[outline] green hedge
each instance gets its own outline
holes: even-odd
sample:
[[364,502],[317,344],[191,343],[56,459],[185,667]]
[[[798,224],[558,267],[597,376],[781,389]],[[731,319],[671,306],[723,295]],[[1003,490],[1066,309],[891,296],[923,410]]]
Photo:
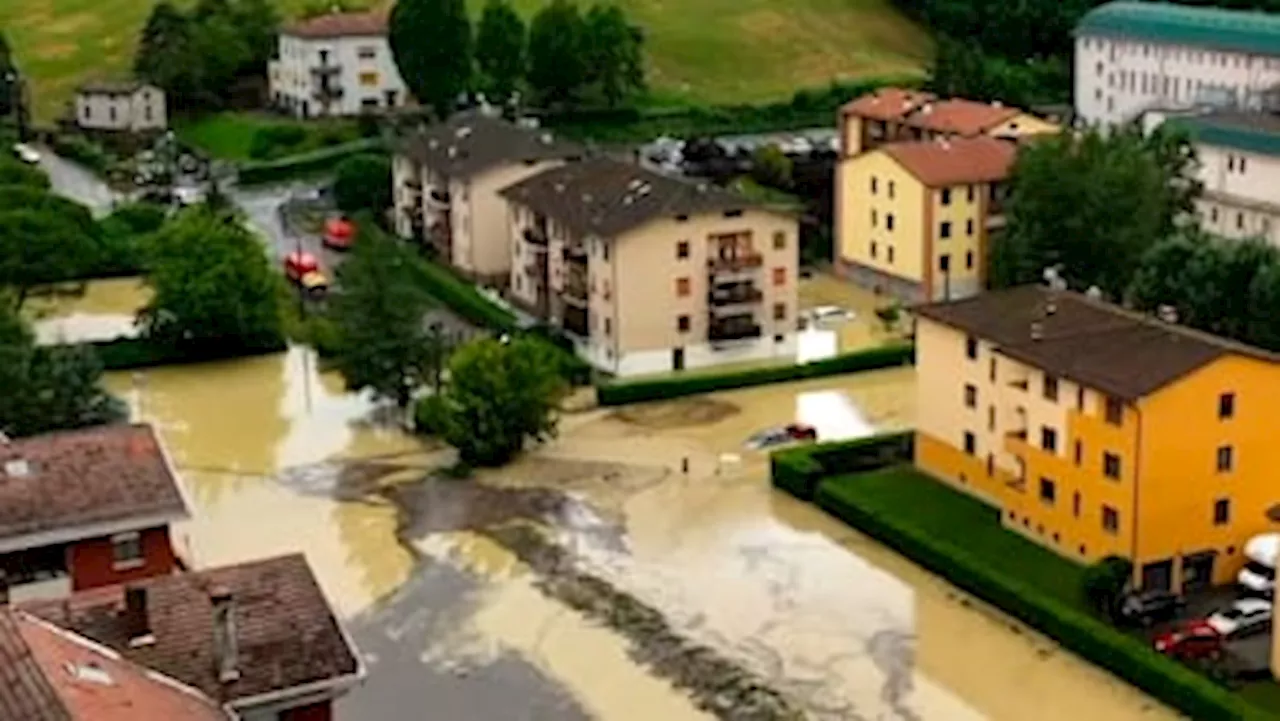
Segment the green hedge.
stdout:
[[340,161],[357,154],[384,151],[386,145],[379,137],[355,141],[310,152],[266,162],[252,162],[241,164],[238,168],[238,182],[242,185],[250,185],[277,182],[301,176],[331,171]]
[[815,378],[910,364],[914,361],[914,347],[907,344],[894,344],[802,364],[768,367],[717,374],[679,375],[660,379],[617,383],[603,386],[599,389],[599,404],[607,406],[676,398],[690,395],[749,387],[766,384]]
[[286,350],[287,345],[282,339],[276,342],[244,345],[228,344],[195,348],[177,348],[145,338],[120,338],[108,341],[100,341],[86,344],[95,350],[105,370],[112,371],[128,370],[161,365],[170,365],[194,363],[277,353]]
[[1021,578],[1002,571],[1002,558],[981,558],[961,546],[931,534],[912,524],[907,509],[900,514],[863,506],[852,493],[841,491],[846,485],[859,482],[859,478],[830,478],[819,485],[816,501],[819,506],[854,527],[889,546],[962,589],[994,605],[1061,643],[1065,648],[1106,669],[1198,721],[1236,721],[1273,718],[1241,698],[1186,667],[1160,655],[1135,638],[1130,637]]
[[812,500],[820,482],[825,477],[845,473],[862,473],[912,461],[915,432],[906,431],[882,434],[850,440],[829,442],[786,449],[772,453],[770,459],[772,484],[803,500]]

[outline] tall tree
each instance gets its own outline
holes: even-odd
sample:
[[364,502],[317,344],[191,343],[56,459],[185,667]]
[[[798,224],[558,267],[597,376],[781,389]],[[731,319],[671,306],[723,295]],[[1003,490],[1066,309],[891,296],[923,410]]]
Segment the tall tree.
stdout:
[[619,6],[610,4],[592,6],[584,19],[583,45],[586,63],[586,82],[593,85],[609,107],[616,107],[633,94],[645,88],[643,57],[643,32],[629,21]]
[[92,241],[74,220],[51,211],[34,209],[0,212],[0,285],[10,290],[18,308],[22,306],[31,290],[39,285],[67,279],[78,265],[83,264],[96,250]]
[[8,42],[4,33],[0,31],[0,117],[8,116],[13,111],[14,82],[9,79],[10,74],[16,71]]
[[483,90],[494,100],[505,101],[513,95],[525,73],[526,59],[527,32],[523,21],[507,0],[486,0],[477,31],[476,56],[477,67],[483,81]]
[[389,41],[395,61],[407,86],[420,102],[432,108],[439,117],[446,117],[455,109],[459,96],[471,88],[473,65],[473,38],[464,0],[398,0],[390,16]]
[[137,76],[155,84],[176,97],[183,81],[192,77],[191,69],[186,64],[188,60],[188,47],[191,40],[191,28],[182,13],[168,0],[163,0],[154,6],[142,31],[134,61],[134,71]]
[[49,189],[50,181],[46,173],[40,169],[22,164],[15,159],[9,154],[2,154],[0,158],[0,186],[23,186],[40,189]]
[[360,154],[342,161],[336,168],[333,189],[334,198],[339,208],[345,212],[372,211],[374,217],[380,216],[391,204],[392,182],[390,161],[384,156],[372,154]]
[[280,17],[275,4],[269,0],[238,0],[233,9],[236,25],[242,31],[248,52],[245,66],[240,69],[242,73],[249,73],[257,75],[265,74],[268,62],[275,54],[277,49]]
[[434,376],[442,360],[443,350],[438,337],[428,333],[424,318],[433,301],[423,289],[414,266],[422,261],[405,247],[376,229],[371,218],[361,217],[360,236],[354,244],[351,258],[338,269],[338,279],[341,290],[332,301],[331,316],[337,330],[336,352],[332,359],[352,389],[369,388],[378,396],[393,400],[402,407],[407,406],[416,390]]
[[527,82],[538,101],[548,104],[564,104],[576,99],[587,79],[584,21],[576,5],[568,0],[553,0],[535,15],[529,30],[529,63]]

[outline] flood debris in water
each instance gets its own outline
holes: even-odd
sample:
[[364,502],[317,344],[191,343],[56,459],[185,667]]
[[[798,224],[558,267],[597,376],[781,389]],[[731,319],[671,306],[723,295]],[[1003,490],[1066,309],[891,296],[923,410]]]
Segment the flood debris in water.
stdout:
[[708,647],[690,642],[675,632],[661,613],[602,579],[580,571],[568,553],[529,524],[510,524],[481,531],[507,548],[536,573],[535,585],[549,596],[621,633],[632,642],[631,654],[633,658],[686,692],[698,707],[726,721],[799,721],[805,715],[791,700],[767,686],[764,680]]

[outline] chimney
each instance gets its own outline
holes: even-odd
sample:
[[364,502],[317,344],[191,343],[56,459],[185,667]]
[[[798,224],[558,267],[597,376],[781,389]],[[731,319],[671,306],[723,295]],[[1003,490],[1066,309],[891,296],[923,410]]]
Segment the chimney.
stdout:
[[125,599],[124,622],[129,641],[129,647],[135,648],[154,644],[155,640],[150,624],[147,592],[145,587],[131,586],[125,588]]
[[1038,321],[1031,322],[1030,336],[1033,341],[1039,341],[1043,339],[1043,324]]
[[233,594],[227,587],[217,586],[209,590],[209,595],[213,610],[214,653],[217,673],[220,683],[228,684],[238,680],[241,674],[238,668],[238,643],[235,619],[235,606]]

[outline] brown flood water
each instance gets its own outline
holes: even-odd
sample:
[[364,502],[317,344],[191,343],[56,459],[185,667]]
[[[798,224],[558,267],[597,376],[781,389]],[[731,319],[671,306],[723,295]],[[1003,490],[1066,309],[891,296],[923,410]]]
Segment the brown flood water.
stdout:
[[[790,698],[815,719],[885,718],[1110,721],[1177,718],[1144,695],[976,602],[893,553],[812,508],[769,489],[764,454],[743,450],[743,440],[763,428],[796,419],[812,423],[826,439],[910,426],[914,417],[913,373],[910,368],[754,389],[615,411],[593,411],[565,417],[560,439],[511,467],[468,481],[423,486],[420,479],[447,457],[386,424],[367,400],[344,391],[339,377],[317,373],[311,352],[296,348],[281,356],[108,375],[110,387],[131,402],[137,416],[159,426],[197,506],[195,519],[178,532],[196,566],[231,563],[278,553],[304,551],[333,603],[348,617],[364,617],[411,581],[417,562],[444,563],[478,581],[467,610],[442,633],[415,640],[409,678],[429,667],[455,669],[459,677],[503,654],[516,654],[569,694],[587,716],[613,721],[711,719],[689,696],[636,660],[634,644],[622,633],[567,606],[540,586],[538,574],[471,520],[494,510],[489,504],[437,524],[407,524],[407,506],[396,494],[431,487],[439,500],[424,503],[427,517],[476,482],[500,505],[505,494],[555,491],[552,536],[578,559],[577,568],[661,611],[670,627],[693,642],[707,645]],[[514,699],[507,717],[515,719],[524,707]],[[678,471],[684,458],[691,462],[688,476]]]
[[24,312],[33,322],[38,341],[43,344],[105,340],[137,334],[134,324],[137,311],[150,299],[150,291],[141,278],[119,278],[92,281],[82,284],[74,283],[57,286],[46,294],[30,298],[24,307]]

